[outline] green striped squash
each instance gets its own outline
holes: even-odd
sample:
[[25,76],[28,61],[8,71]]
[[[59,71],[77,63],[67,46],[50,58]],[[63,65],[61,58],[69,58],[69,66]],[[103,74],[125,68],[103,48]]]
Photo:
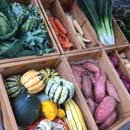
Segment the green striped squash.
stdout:
[[56,71],[56,70],[49,68],[44,68],[46,69],[41,69],[40,72],[46,79],[46,81],[47,81],[52,78],[57,77],[59,77],[59,75]]
[[45,92],[49,98],[51,100],[58,104],[62,104],[66,102],[73,97],[74,93],[74,87],[73,83],[70,83],[72,82],[66,80],[59,77],[55,77],[55,78],[49,80],[46,87]]
[[21,76],[19,75],[16,75],[8,77],[5,81],[5,85],[8,95],[10,98],[14,98],[19,95],[22,91],[23,90],[23,86],[21,84]]

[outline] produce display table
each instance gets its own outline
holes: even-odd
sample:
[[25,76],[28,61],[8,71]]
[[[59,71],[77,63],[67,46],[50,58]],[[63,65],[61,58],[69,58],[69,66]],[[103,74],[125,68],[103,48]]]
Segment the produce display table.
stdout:
[[[115,121],[110,127],[108,124],[108,128],[103,130],[125,130],[129,127],[130,117],[130,86],[126,80],[122,80],[122,75],[126,76],[128,81],[130,78],[130,66],[126,63],[130,62],[130,46],[128,41],[119,27],[114,18],[112,19],[113,29],[115,37],[115,44],[111,46],[104,45],[100,42],[96,33],[89,20],[84,13],[79,7],[77,3],[73,0],[50,0],[52,1],[44,0],[32,0],[26,1],[10,0],[10,2],[19,2],[25,5],[32,4],[36,5],[40,9],[40,13],[41,17],[44,22],[46,28],[51,42],[51,46],[54,50],[53,52],[39,56],[26,56],[15,58],[8,58],[0,60],[0,85],[1,83],[0,92],[0,99],[3,122],[5,130],[20,130],[16,120],[12,109],[10,100],[6,89],[5,80],[8,76],[19,74],[23,74],[29,70],[34,70],[32,69],[40,70],[44,68],[48,68],[55,69],[59,73],[61,77],[72,82],[75,87],[75,93],[73,99],[80,109],[84,119],[83,119],[88,130],[100,130],[90,108],[81,88],[78,81],[75,76],[72,65],[82,65],[86,61],[98,66],[102,71],[106,73],[106,80],[108,80],[112,83],[116,90],[119,96],[120,100],[116,105],[116,109],[113,110],[117,112],[117,116]],[[82,42],[83,40],[79,39],[76,32],[73,27],[72,24],[67,17],[67,14],[71,15],[78,23],[81,28],[81,33],[83,33],[83,38],[88,42]],[[65,30],[61,29],[59,33],[56,27],[50,19],[58,19],[61,23]],[[64,45],[60,43],[65,37],[71,45],[70,49],[66,49]],[[3,130],[1,125],[0,123],[0,130]],[[60,41],[60,37],[64,38]],[[114,62],[112,57],[115,57]],[[98,103],[95,105],[99,105]]]

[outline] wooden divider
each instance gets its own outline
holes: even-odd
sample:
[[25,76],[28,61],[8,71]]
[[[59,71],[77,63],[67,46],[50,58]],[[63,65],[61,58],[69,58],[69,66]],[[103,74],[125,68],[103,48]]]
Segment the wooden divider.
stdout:
[[[84,24],[83,28],[82,26],[83,30],[90,30],[88,34],[87,32],[89,31],[86,31],[87,35],[86,33],[87,37],[91,38],[91,36],[93,36],[92,39],[94,44],[93,45],[97,44],[98,42],[102,48],[107,48],[114,47],[127,44],[129,43],[125,36],[116,22],[114,18],[112,20],[113,24],[113,28],[115,37],[115,45],[111,46],[105,46],[102,44],[101,43],[98,39],[98,37],[95,31],[89,21],[87,17],[83,12],[83,11],[80,10],[76,2],[75,1],[75,5],[74,3],[72,10],[75,12],[75,16],[78,21],[79,21],[80,25],[83,25]],[[80,16],[79,14],[80,11]],[[86,24],[85,22],[86,20]]]
[[[60,50],[61,54],[65,54],[70,53],[79,52],[83,50],[79,40],[77,38],[75,34],[74,36],[74,32],[73,29],[72,29],[70,24],[67,18],[66,17],[64,12],[58,0],[56,0],[51,3],[49,4],[51,5],[46,6],[48,5],[44,4],[44,0],[40,1],[42,0],[37,0],[39,4],[39,5],[41,8],[44,15],[44,17],[45,17],[49,27],[50,27],[51,32],[52,30],[53,35],[55,38],[55,40]],[[52,27],[51,23],[49,21],[47,13],[47,10],[49,10],[51,14],[54,18],[58,18],[61,22],[67,31],[68,35],[68,37],[72,43],[73,45],[73,49],[71,50],[66,50],[66,51],[64,50],[59,42],[59,41],[55,33],[53,28]]]
[[[36,59],[24,61],[19,62],[15,63],[4,64],[0,66],[0,81],[1,85],[0,90],[0,100],[2,109],[2,113],[4,118],[4,125],[6,129],[7,130],[18,130],[18,127],[11,107],[7,93],[5,88],[4,81],[5,78],[11,75],[19,74],[23,75],[22,74],[31,69],[40,70],[38,69],[49,68],[53,68],[57,70],[61,77],[66,79],[74,83],[74,81],[72,77],[70,76],[72,76],[69,72],[68,67],[67,69],[66,65],[64,61],[64,58],[58,56],[54,56],[52,57],[47,57]],[[89,117],[89,113],[86,110],[87,106],[83,102],[84,99],[81,92],[78,87],[75,87],[75,94],[73,98],[80,108],[83,114],[85,121],[87,120],[85,119]],[[74,84],[75,86],[77,85],[75,84]],[[86,124],[87,126],[87,121]]]
[[[70,63],[80,61],[91,58],[97,60],[99,67],[106,72],[109,80],[110,80],[117,90],[120,97],[121,102],[117,105],[117,109],[118,115],[116,122],[110,127],[106,130],[117,130],[118,125],[120,125],[120,123],[119,123],[122,119],[123,115],[125,118],[122,125],[125,125],[123,124],[127,123],[129,116],[125,116],[125,115],[130,112],[130,97],[128,93],[120,79],[112,64],[109,59],[105,52],[106,51],[93,51],[91,52],[83,52],[75,54],[69,54],[65,56],[66,60],[66,66],[67,64],[69,71],[70,69],[69,73],[72,74],[75,82],[76,85],[77,83],[77,87],[79,87],[70,67]],[[89,118],[87,121],[89,130],[93,130],[98,129],[94,120],[94,117],[92,121],[91,119],[92,117],[92,115],[87,117]],[[88,110],[88,108],[85,109]],[[86,112],[89,113],[89,112],[90,111]],[[91,126],[90,124],[91,121]],[[95,128],[92,127],[94,126]]]

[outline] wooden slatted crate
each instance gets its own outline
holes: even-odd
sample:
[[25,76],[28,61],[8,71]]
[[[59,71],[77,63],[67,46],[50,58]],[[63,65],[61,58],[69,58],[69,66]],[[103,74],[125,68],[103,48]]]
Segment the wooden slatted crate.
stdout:
[[[79,40],[77,38],[74,34],[74,33],[73,29],[72,29],[70,24],[66,17],[64,12],[58,0],[53,1],[50,3],[44,2],[47,0],[41,0],[43,1],[37,0],[39,4],[39,6],[40,6],[45,17],[49,27],[50,27],[51,32],[52,30],[53,35],[55,38],[57,44],[61,53],[61,54],[65,54],[69,53],[78,52],[83,50],[81,45],[80,44]],[[48,18],[47,11],[49,11],[52,17],[53,16],[54,18],[58,18],[63,25],[67,31],[67,35],[70,41],[73,45],[73,49],[71,50],[64,50],[61,45],[57,37],[51,24]]]
[[[117,109],[118,115],[115,123],[110,127],[106,130],[117,130],[117,128],[119,128],[123,125],[127,123],[130,119],[130,96],[125,88],[118,75],[109,59],[105,52],[106,51],[100,51],[94,50],[96,51],[88,52],[83,52],[75,54],[69,54],[65,56],[66,66],[67,64],[69,70],[70,75],[73,75],[73,79],[75,80],[75,85],[76,83],[78,88],[79,87],[77,82],[70,67],[70,63],[84,60],[89,59],[91,58],[96,60],[100,68],[106,72],[107,74],[108,79],[110,80],[117,90],[118,93],[120,97],[121,102],[117,105]],[[92,114],[88,116],[87,117],[86,119],[88,124],[92,124],[90,125],[88,125],[89,130],[99,130],[93,117]],[[85,109],[88,110],[88,108]],[[89,113],[91,112],[86,112]]]
[[[68,68],[67,68],[63,58],[58,56],[55,56],[51,57],[47,57],[36,59],[24,61],[22,61],[14,63],[2,64],[0,67],[0,85],[1,83],[0,92],[0,98],[1,106],[3,117],[5,130],[18,130],[18,126],[16,122],[8,96],[5,88],[4,81],[5,78],[11,75],[20,74],[22,74],[28,71],[29,70],[33,69],[37,70],[45,68],[52,68],[56,69],[58,73],[59,73],[61,77],[74,83],[73,79],[70,74]],[[89,115],[86,110],[86,104],[83,103],[83,99],[84,99],[81,93],[81,92],[78,87],[75,87],[75,94],[73,98],[80,108],[83,114],[85,120],[85,122],[88,115],[89,117]],[[76,86],[75,83],[74,85]],[[86,123],[87,125],[87,122]]]
[[98,39],[98,37],[94,29],[90,23],[90,22],[81,9],[80,10],[78,6],[76,2],[76,0],[72,7],[72,11],[76,18],[83,27],[82,27],[84,31],[86,30],[85,34],[87,34],[85,35],[93,41],[93,45],[97,44],[98,42],[102,48],[108,48],[112,47],[110,48],[116,47],[121,45],[125,45],[129,43],[125,36],[116,22],[114,18],[113,19],[113,27],[115,38],[115,45],[111,46],[105,46],[102,44],[101,43]]

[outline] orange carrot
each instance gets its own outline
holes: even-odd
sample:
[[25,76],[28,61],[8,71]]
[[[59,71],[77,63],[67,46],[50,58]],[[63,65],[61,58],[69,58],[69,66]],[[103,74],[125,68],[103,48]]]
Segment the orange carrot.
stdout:
[[52,17],[48,17],[49,20],[57,36],[59,35],[59,31],[56,25],[55,24],[54,18]]
[[60,44],[61,44],[62,48],[66,50],[68,50],[72,49],[72,45],[73,46],[71,42],[69,40],[67,36],[67,32],[63,26],[58,19],[56,19],[52,17],[48,17],[49,20],[56,34]]
[[60,36],[59,38],[59,42],[60,40],[61,46],[65,49],[69,49],[69,51],[72,47],[72,43],[70,42],[69,42],[68,38],[64,39],[63,40]]
[[58,19],[55,19],[55,23],[58,28],[60,31],[61,32],[64,34],[67,34],[67,31],[66,30]]

